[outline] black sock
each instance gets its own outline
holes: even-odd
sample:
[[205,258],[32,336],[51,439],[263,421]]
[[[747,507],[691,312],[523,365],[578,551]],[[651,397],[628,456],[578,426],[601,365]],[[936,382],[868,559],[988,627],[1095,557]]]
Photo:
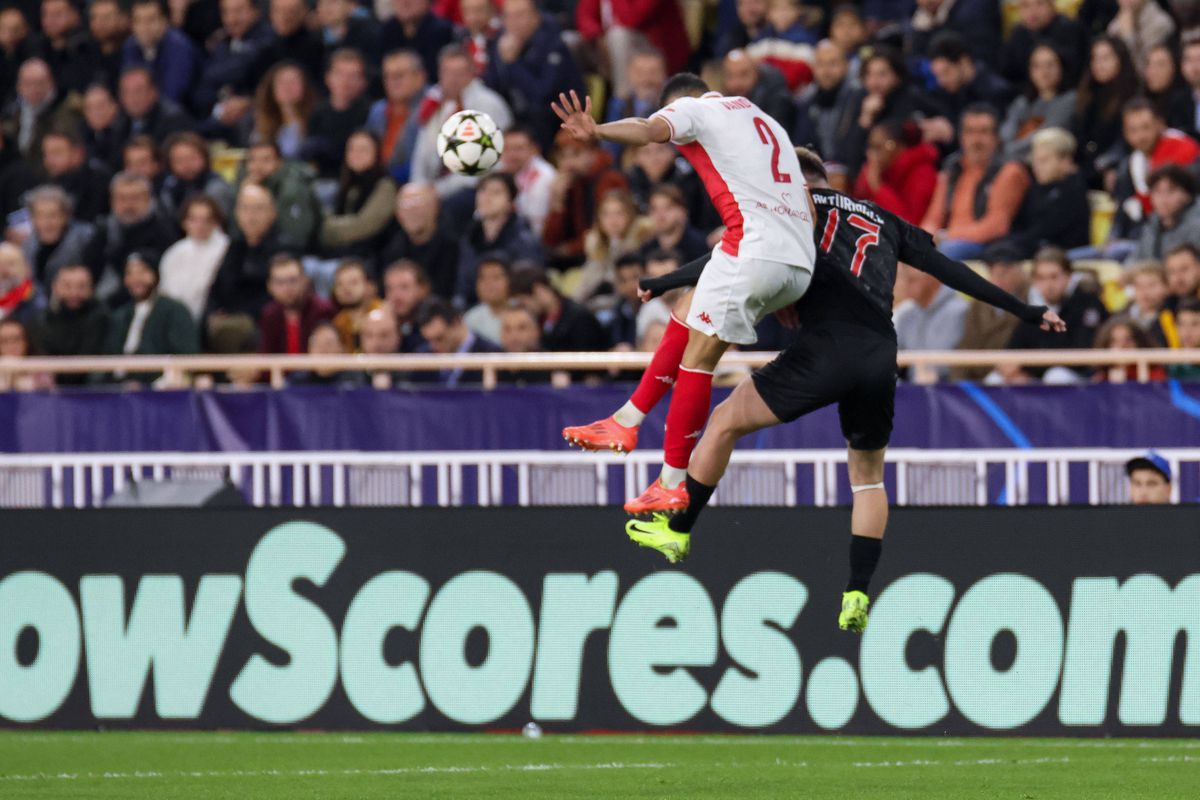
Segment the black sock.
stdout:
[[857,591],[866,592],[881,555],[882,539],[855,535],[851,535],[850,551],[850,576],[846,591]]
[[678,532],[690,532],[700,514],[709,501],[716,487],[705,485],[699,482],[689,473],[686,477],[686,487],[689,497],[689,504],[688,508],[672,517],[668,527],[672,530]]

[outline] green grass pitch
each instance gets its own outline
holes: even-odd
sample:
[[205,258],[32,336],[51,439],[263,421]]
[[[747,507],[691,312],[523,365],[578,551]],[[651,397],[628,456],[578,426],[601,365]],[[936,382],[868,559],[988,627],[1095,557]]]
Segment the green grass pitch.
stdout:
[[535,741],[517,735],[119,732],[98,733],[0,731],[0,798],[238,798],[505,798],[823,798],[869,800],[874,798],[1060,800],[1121,800],[1200,797],[1200,740],[934,739],[755,736],[582,736],[549,734]]

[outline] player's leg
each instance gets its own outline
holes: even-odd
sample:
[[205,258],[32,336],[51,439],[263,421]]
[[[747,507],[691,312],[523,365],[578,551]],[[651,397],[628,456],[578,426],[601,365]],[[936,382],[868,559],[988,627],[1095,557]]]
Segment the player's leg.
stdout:
[[711,497],[728,464],[736,441],[743,435],[781,423],[761,398],[751,378],[740,383],[729,397],[714,409],[704,433],[691,456],[685,479],[688,501],[687,508],[672,517],[657,512],[649,521],[631,520],[626,527],[627,536],[640,545],[658,550],[674,564],[690,553],[690,531]]
[[586,425],[563,428],[563,437],[570,443],[590,451],[609,450],[624,453],[632,451],[636,446],[640,426],[649,413],[676,383],[678,372],[689,338],[689,329],[684,322],[690,309],[692,291],[688,291],[675,305],[662,339],[630,399],[610,417]]
[[868,589],[881,555],[883,535],[886,529],[889,507],[884,482],[885,449],[861,450],[850,448],[848,452],[848,470],[853,499],[849,553],[850,575],[843,597],[839,625],[842,629],[862,633],[867,625],[869,602]]

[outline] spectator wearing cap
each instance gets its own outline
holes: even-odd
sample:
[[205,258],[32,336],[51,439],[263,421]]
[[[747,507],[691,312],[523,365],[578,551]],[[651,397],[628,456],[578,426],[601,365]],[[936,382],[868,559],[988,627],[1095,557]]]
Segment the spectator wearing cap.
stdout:
[[476,277],[476,294],[479,302],[464,313],[463,318],[467,326],[476,334],[494,343],[501,342],[501,314],[510,301],[511,266],[503,257],[494,255],[485,255],[479,264]]
[[1175,164],[1167,164],[1153,171],[1147,181],[1149,189],[1152,213],[1142,228],[1134,255],[1136,259],[1161,259],[1178,245],[1200,242],[1200,205],[1196,201],[1196,188],[1194,176],[1184,168]]
[[1006,161],[999,151],[998,120],[993,108],[986,105],[973,105],[964,110],[959,130],[960,152],[947,161],[939,177],[937,187],[922,225],[930,233],[936,235],[941,252],[952,258],[967,259],[980,256],[987,245],[1009,234],[1029,184],[1029,176],[1022,165]]
[[601,200],[610,190],[627,188],[627,178],[614,167],[611,155],[597,144],[579,142],[565,130],[556,135],[554,155],[558,172],[550,191],[550,208],[543,231],[543,240],[548,250],[548,259],[551,266],[567,268],[581,264],[584,259],[584,237],[593,224],[592,215]]
[[1058,12],[1054,0],[1018,0],[1017,4],[1020,22],[1013,28],[1001,52],[1000,63],[1001,74],[1015,86],[1025,81],[1027,67],[1034,50],[1040,46],[1051,47],[1062,56],[1061,68],[1064,86],[1078,84],[1082,66],[1081,57],[1087,50],[1087,33],[1080,23]]
[[1171,503],[1172,481],[1172,474],[1170,466],[1166,459],[1157,453],[1150,451],[1143,455],[1129,460],[1124,467],[1128,480],[1130,502],[1135,505],[1163,505]]
[[[1039,299],[1066,322],[1067,330],[1065,334],[1043,331],[1038,325],[1022,322],[1017,325],[1008,344],[1009,349],[1024,350],[1087,349],[1093,344],[1098,329],[1107,317],[1107,310],[1098,296],[1079,281],[1072,282],[1072,264],[1063,251],[1055,248],[1046,248],[1035,254],[1033,268],[1033,284]],[[1091,368],[1066,368],[1059,366],[1049,368],[1017,367],[1006,365],[997,368],[997,374],[1009,383],[1026,382],[1032,378],[1038,378],[1055,383],[1078,383],[1091,374]]]
[[[1174,322],[1178,335],[1180,347],[1194,349],[1200,348],[1200,298],[1190,297],[1183,299],[1177,304],[1174,315]],[[1191,364],[1176,364],[1168,366],[1168,374],[1172,379],[1191,381],[1200,380],[1200,362]]]
[[74,218],[74,200],[60,187],[48,184],[36,188],[26,195],[25,204],[31,223],[31,233],[22,245],[24,255],[31,268],[34,282],[41,287],[50,286],[58,269],[70,264],[86,264],[95,260],[96,230],[92,224]]
[[27,325],[35,321],[47,302],[38,285],[33,281],[29,263],[20,248],[10,242],[0,242],[0,320],[14,320]]
[[[91,270],[83,264],[68,264],[59,269],[53,278],[49,302],[33,326],[33,341],[40,353],[52,356],[72,356],[97,355],[102,354],[110,317],[104,306],[94,295]],[[85,374],[59,374],[56,379],[58,385],[79,385],[88,381]]]
[[192,86],[200,68],[201,54],[188,36],[171,25],[165,0],[133,0],[131,5],[132,35],[124,42],[122,64],[125,70],[134,67],[148,67],[164,98],[182,105],[188,102]]
[[[123,283],[130,300],[112,312],[102,352],[108,355],[185,355],[199,352],[199,338],[196,324],[188,308],[178,301],[159,293],[158,254],[135,251],[129,255],[124,270]],[[150,383],[157,379],[157,375],[115,375],[119,380],[131,380],[143,383]]]
[[[494,353],[502,351],[500,346],[474,333],[464,322],[461,314],[452,306],[439,298],[430,298],[423,303],[417,314],[417,322],[422,338],[427,342],[422,351],[443,355]],[[441,386],[452,387],[464,385],[477,385],[483,382],[482,372],[478,370],[468,370],[458,367],[442,370],[437,373],[427,372],[415,373],[414,378],[419,381],[436,380]]]
[[[440,53],[454,38],[453,27],[449,22],[431,12],[429,0],[391,0],[393,16],[384,23],[381,30],[381,50],[386,53],[403,49],[412,50],[420,54],[426,73],[432,78],[440,78]],[[464,107],[478,108],[472,104]]]
[[159,146],[172,134],[193,129],[194,123],[190,116],[174,101],[161,97],[149,67],[131,67],[122,74],[119,83],[119,98],[122,114],[117,124],[117,133],[122,140],[141,135],[149,136]]
[[[1004,350],[1008,344],[1019,320],[1015,317],[979,300],[970,300],[964,321],[963,332],[956,349],[965,350]],[[1028,294],[1028,283],[1023,266],[1024,256],[1015,248],[1002,242],[991,246],[985,251],[983,259],[987,265],[987,277],[995,285],[1024,301]],[[991,367],[952,367],[949,373],[950,380],[983,380],[991,370]]]
[[1039,248],[1049,246],[1066,250],[1088,246],[1090,239],[1091,212],[1088,201],[1086,184],[1073,159],[1076,144],[1073,136],[1064,128],[1048,128],[1034,134],[1032,142],[1032,173],[1035,181],[1025,196],[1016,230],[1003,240],[1018,249],[1024,258],[1031,257]]
[[1117,178],[1113,193],[1115,202],[1122,205],[1122,211],[1132,220],[1139,223],[1152,212],[1148,179],[1152,172],[1163,165],[1172,164],[1189,167],[1200,157],[1200,144],[1182,132],[1168,128],[1160,110],[1147,98],[1136,98],[1126,103],[1123,112],[1123,137],[1131,152],[1117,165]]
[[475,192],[475,218],[459,241],[459,256],[456,288],[453,296],[460,306],[469,307],[476,302],[475,279],[481,258],[486,254],[500,254],[510,262],[529,261],[541,263],[543,248],[525,221],[515,212],[516,186],[512,176],[501,172],[493,172],[480,179]]
[[676,186],[668,183],[657,186],[650,191],[648,201],[648,214],[650,222],[650,238],[640,247],[643,256],[654,250],[678,251],[681,262],[688,262],[700,257],[711,250],[703,233],[692,226],[688,218],[688,209],[681,190]]
[[557,23],[540,13],[535,0],[506,0],[501,11],[502,30],[488,45],[487,69],[484,75],[484,82],[503,97],[515,116],[532,127],[541,148],[550,147],[559,128],[559,121],[550,108],[550,102],[563,93],[574,91],[584,94],[583,78],[578,66],[564,42]]
[[863,90],[850,74],[850,63],[845,51],[831,40],[824,40],[815,47],[813,58],[813,81],[798,95],[793,141],[803,145],[811,145],[829,162],[835,162],[844,149],[844,140],[855,125],[858,106],[862,99]]
[[1166,272],[1169,291],[1164,307],[1173,312],[1180,302],[1189,298],[1200,298],[1200,245],[1193,241],[1176,244],[1165,255],[1163,262]]
[[876,124],[868,135],[865,166],[859,173],[852,192],[855,197],[873,201],[910,223],[919,225],[927,211],[938,181],[937,161],[939,155],[935,145],[921,141],[920,131],[914,123],[893,120]]
[[298,257],[282,252],[271,259],[268,269],[267,289],[272,300],[264,306],[259,321],[259,353],[298,354],[305,352],[306,344],[316,324],[333,320],[336,311],[329,302],[316,295]]
[[725,95],[745,97],[757,105],[787,130],[791,130],[795,123],[796,109],[783,75],[774,67],[760,62],[743,49],[734,49],[727,54],[722,63],[722,83]]
[[43,172],[49,182],[60,187],[76,200],[75,213],[84,220],[93,220],[109,211],[108,187],[112,174],[103,164],[89,159],[81,137],[75,129],[54,130],[48,131],[42,142],[42,160]]
[[429,184],[409,183],[397,193],[395,209],[396,224],[385,235],[385,242],[379,254],[381,264],[391,264],[406,260],[416,262],[428,277],[434,293],[442,297],[451,297],[456,292],[460,244],[440,215],[440,202],[435,189]]

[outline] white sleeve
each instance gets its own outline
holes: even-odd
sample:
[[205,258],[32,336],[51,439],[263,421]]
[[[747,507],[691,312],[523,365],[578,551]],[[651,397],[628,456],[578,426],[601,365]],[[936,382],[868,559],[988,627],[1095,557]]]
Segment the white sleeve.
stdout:
[[651,118],[660,118],[667,122],[671,132],[671,142],[678,145],[687,144],[695,140],[699,131],[699,116],[701,108],[699,100],[693,97],[680,97],[667,106],[654,113]]

